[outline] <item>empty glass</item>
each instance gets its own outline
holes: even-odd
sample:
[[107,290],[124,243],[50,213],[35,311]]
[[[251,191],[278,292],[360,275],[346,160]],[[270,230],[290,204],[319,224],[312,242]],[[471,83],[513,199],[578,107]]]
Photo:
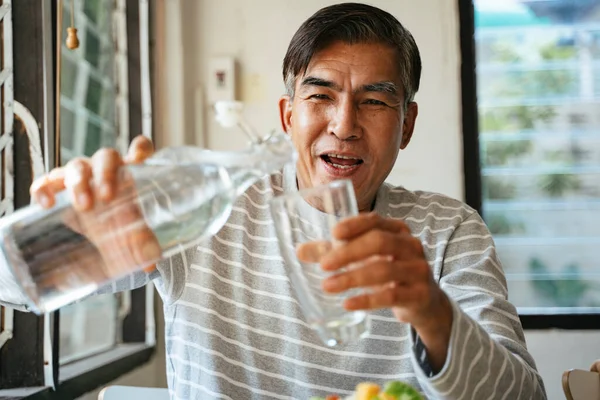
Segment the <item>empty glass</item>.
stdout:
[[333,346],[355,340],[367,334],[369,329],[369,323],[366,311],[348,311],[343,308],[342,304],[345,299],[359,294],[358,289],[336,294],[330,294],[323,291],[321,287],[322,280],[333,273],[323,271],[318,263],[301,262],[297,256],[298,247],[309,242],[316,242],[323,246],[336,246],[330,232],[338,222],[344,218],[359,215],[352,182],[348,180],[339,180],[328,184],[276,197],[271,201],[271,212],[273,216],[279,243],[288,275],[306,319],[310,325],[327,345]]

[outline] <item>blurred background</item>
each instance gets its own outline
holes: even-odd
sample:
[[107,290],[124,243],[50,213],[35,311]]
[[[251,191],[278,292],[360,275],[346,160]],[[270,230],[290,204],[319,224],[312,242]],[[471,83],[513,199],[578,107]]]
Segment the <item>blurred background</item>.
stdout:
[[[518,306],[529,344],[552,399],[563,398],[559,377],[566,368],[587,368],[595,358],[600,358],[600,317],[600,264],[595,253],[600,241],[600,1],[590,0],[373,0],[366,2],[391,12],[413,33],[421,52],[423,66],[416,131],[408,148],[401,153],[388,181],[408,188],[439,192],[468,202],[481,212],[493,235],[508,278],[510,299]],[[248,144],[243,133],[221,128],[214,121],[213,103],[218,100],[239,100],[245,104],[244,115],[253,126],[265,134],[280,128],[276,101],[284,92],[281,64],[290,39],[302,22],[321,7],[338,2],[319,0],[67,0],[53,2],[48,11],[39,13],[40,31],[52,35],[58,51],[38,49],[40,57],[51,58],[56,73],[55,140],[41,139],[55,166],[81,155],[90,155],[104,145],[125,150],[131,137],[141,133],[152,137],[158,147],[191,143],[216,150],[240,150]],[[118,381],[104,379],[102,385],[119,383],[137,386],[166,386],[161,302],[151,286],[134,293],[100,296],[61,310],[48,328],[38,319],[40,341],[55,326],[59,344],[55,362],[69,375],[96,357],[137,342],[153,349],[145,360],[117,373]],[[78,29],[80,47],[71,50],[64,43],[71,23]],[[9,340],[0,351],[0,378],[10,350],[14,359],[19,354]],[[23,381],[0,381],[2,389],[28,386]],[[80,398],[97,399],[98,389]],[[15,46],[15,71],[17,66],[19,48]]]

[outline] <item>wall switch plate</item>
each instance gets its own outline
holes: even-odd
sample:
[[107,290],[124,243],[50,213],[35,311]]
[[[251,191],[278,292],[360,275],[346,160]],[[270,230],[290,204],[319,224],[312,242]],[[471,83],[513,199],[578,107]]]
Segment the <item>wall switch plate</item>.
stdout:
[[235,60],[233,57],[225,56],[215,56],[210,59],[208,65],[207,100],[211,105],[218,101],[234,101],[236,93],[236,81]]

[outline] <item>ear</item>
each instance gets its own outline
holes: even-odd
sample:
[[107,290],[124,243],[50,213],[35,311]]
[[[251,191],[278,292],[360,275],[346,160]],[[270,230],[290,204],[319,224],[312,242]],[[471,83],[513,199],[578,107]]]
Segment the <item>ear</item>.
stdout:
[[278,105],[279,107],[280,121],[282,129],[287,133],[290,133],[292,124],[291,122],[292,114],[292,98],[288,95],[283,95],[280,99]]
[[416,121],[418,114],[418,104],[415,102],[410,102],[407,106],[404,118],[403,124],[402,139],[400,149],[405,149],[408,145],[411,139],[413,134]]

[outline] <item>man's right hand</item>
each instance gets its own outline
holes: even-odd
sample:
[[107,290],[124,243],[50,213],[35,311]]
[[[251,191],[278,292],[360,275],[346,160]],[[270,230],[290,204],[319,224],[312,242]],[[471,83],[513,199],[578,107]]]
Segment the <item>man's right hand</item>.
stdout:
[[125,164],[140,164],[154,153],[153,143],[145,136],[138,136],[132,142],[124,159],[115,149],[106,148],[98,150],[91,158],[75,158],[62,167],[55,168],[47,174],[35,180],[30,188],[31,197],[46,209],[53,206],[55,202],[55,197],[58,192],[65,190],[69,193],[75,208],[80,211],[86,211],[92,209],[94,205],[94,199],[99,199],[106,202],[113,200],[116,194],[118,173],[120,167]]
[[[79,265],[67,266],[61,269],[75,273],[91,274],[85,278],[99,281],[124,275],[136,270],[142,265],[146,266],[156,261],[161,255],[160,246],[153,233],[146,224],[141,210],[136,201],[129,201],[136,198],[136,190],[130,175],[124,174],[120,171],[123,165],[142,163],[154,153],[153,144],[148,138],[139,135],[132,142],[126,156],[122,157],[116,150],[107,148],[99,150],[90,158],[77,158],[70,161],[65,166],[54,169],[44,176],[34,181],[30,189],[31,198],[45,208],[50,208],[56,203],[56,196],[59,192],[66,191],[73,202],[73,211],[65,213],[63,223],[76,232],[87,238],[100,254],[104,262],[102,268],[79,270],[86,267]],[[85,264],[87,260],[79,260],[79,264]],[[153,270],[152,265],[145,270]]]

